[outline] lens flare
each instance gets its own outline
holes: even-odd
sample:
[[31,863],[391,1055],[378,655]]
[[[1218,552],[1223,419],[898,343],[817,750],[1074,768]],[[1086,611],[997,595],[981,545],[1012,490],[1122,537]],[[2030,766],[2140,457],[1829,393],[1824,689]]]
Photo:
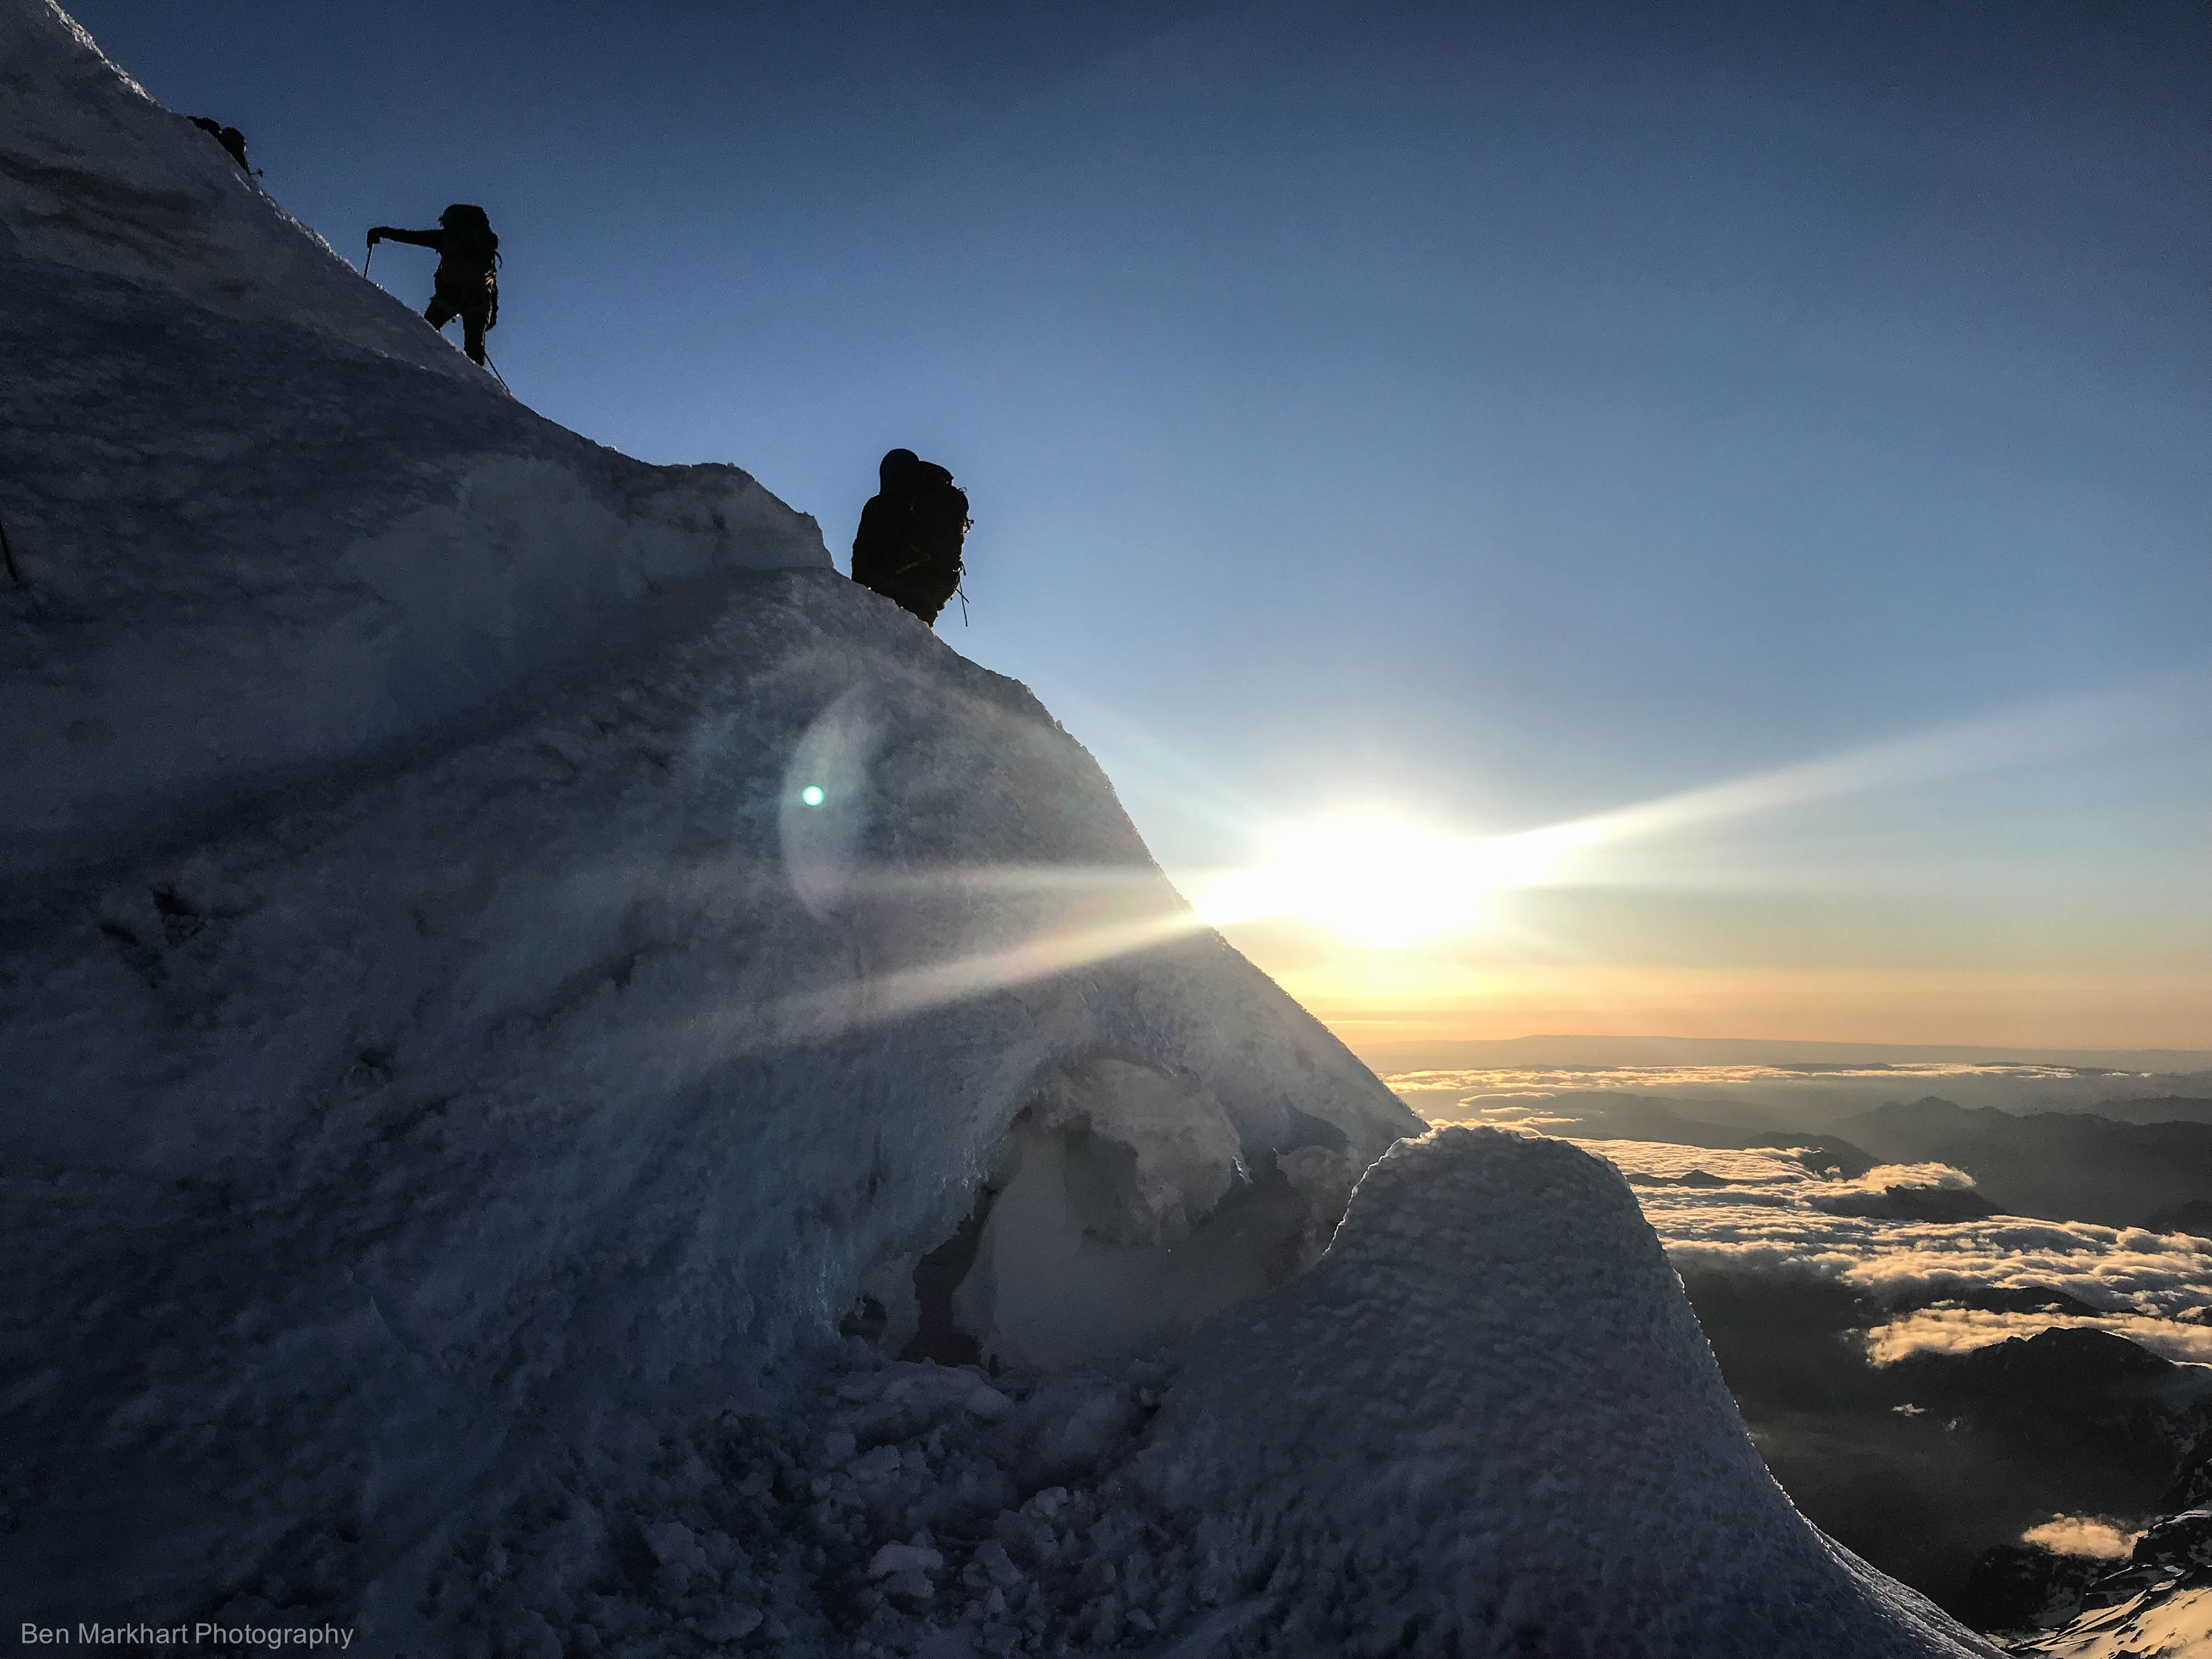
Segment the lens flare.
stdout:
[[865,688],[856,686],[842,693],[808,725],[787,767],[779,811],[779,837],[785,871],[795,895],[812,912],[825,918],[840,909],[854,881],[863,874],[861,850],[868,815],[866,781],[883,735]]

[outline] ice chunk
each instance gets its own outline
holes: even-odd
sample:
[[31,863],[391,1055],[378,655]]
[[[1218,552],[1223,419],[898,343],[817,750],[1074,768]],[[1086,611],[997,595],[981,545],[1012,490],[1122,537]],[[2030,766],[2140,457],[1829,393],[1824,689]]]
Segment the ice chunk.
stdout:
[[1017,1364],[1064,1365],[1179,1341],[1208,1314],[1276,1284],[1316,1255],[1336,1224],[1355,1171],[1345,1153],[1310,1146],[1270,1154],[1255,1179],[1243,1164],[1241,1133],[1211,1093],[1157,1068],[1115,1059],[1093,1060],[1048,1075],[995,1156],[987,1207],[976,1222],[973,1261],[951,1296],[951,1320],[990,1358]]
[[1112,1243],[1139,1246],[1181,1244],[1229,1191],[1241,1173],[1239,1136],[1225,1114],[1209,1092],[1149,1066],[1111,1058],[1089,1060],[1047,1079],[1031,1109],[1037,1128],[1073,1143],[1063,1172],[1071,1217],[1088,1236]]
[[857,1458],[848,1467],[847,1473],[853,1480],[864,1482],[880,1480],[899,1472],[902,1467],[902,1449],[896,1444],[884,1444],[877,1447]]
[[749,1604],[739,1603],[731,1605],[711,1615],[702,1623],[699,1633],[708,1640],[719,1643],[736,1642],[750,1635],[762,1625],[764,1616],[760,1609]]
[[881,1547],[872,1558],[866,1568],[866,1575],[871,1580],[902,1573],[933,1573],[942,1569],[945,1562],[941,1553],[935,1549],[910,1544],[890,1543]]
[[1006,1395],[988,1384],[979,1383],[968,1392],[963,1401],[966,1409],[974,1415],[987,1421],[996,1421],[1012,1409],[1012,1403]]

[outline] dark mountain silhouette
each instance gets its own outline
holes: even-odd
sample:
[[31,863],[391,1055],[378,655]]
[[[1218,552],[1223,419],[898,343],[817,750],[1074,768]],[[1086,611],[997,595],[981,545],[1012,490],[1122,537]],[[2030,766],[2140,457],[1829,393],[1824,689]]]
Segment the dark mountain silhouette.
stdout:
[[1888,1304],[1891,1313],[1903,1313],[1941,1305],[1983,1311],[2012,1313],[2042,1312],[2087,1316],[2105,1311],[2066,1291],[2045,1285],[1975,1285],[1966,1288],[1945,1287],[1899,1298]]
[[1589,1091],[1564,1095],[1544,1103],[1546,1113],[1568,1121],[1546,1126],[1544,1133],[1565,1138],[1598,1140],[1618,1139],[1650,1141],[1717,1149],[1735,1149],[1758,1143],[1747,1129],[1680,1115],[1674,1102],[1624,1091]]
[[1807,1200],[1814,1208],[1834,1215],[1939,1224],[1978,1220],[1998,1212],[1997,1207],[1975,1190],[1966,1188],[1899,1184],[1880,1190],[1812,1194]]
[[1799,1162],[1817,1176],[1849,1181],[1858,1179],[1882,1161],[1840,1136],[1831,1133],[1810,1134],[1803,1133],[1767,1132],[1749,1136],[1744,1144],[1747,1147],[1771,1147],[1797,1151]]
[[[1990,1585],[1977,1587],[1978,1562],[2056,1514],[2154,1516],[2171,1495],[2177,1457],[2209,1421],[2203,1370],[2170,1363],[2125,1339],[2097,1330],[2057,1328],[1963,1352],[1925,1351],[1888,1366],[1870,1364],[1863,1334],[1889,1311],[1847,1285],[1820,1276],[1686,1265],[1681,1277],[1708,1339],[1770,1470],[1802,1510],[1841,1542],[1960,1614],[1990,1605]],[[1922,1300],[2002,1312],[2087,1313],[2086,1304],[2050,1286],[1965,1289]],[[2014,1589],[2003,1607],[2033,1600],[2032,1589]],[[2212,1466],[2200,1478],[2212,1500]]]
[[2099,1103],[2095,1109],[2098,1115],[2124,1122],[2143,1124],[2174,1122],[2212,1123],[2212,1099],[2172,1095],[2136,1099],[2115,1098]]
[[2011,1651],[2022,1655],[2174,1655],[2202,1652],[2212,1639],[2212,1428],[2206,1428],[2184,1457],[2173,1483],[2128,1558],[2120,1560],[2065,1554],[2021,1545],[1996,1546],[1975,1563],[1966,1593],[1954,1608],[1968,1624],[2012,1638]]
[[2183,1372],[2181,1367],[2124,1337],[2094,1328],[2050,1328],[2027,1337],[2014,1338],[1958,1353],[1925,1351],[1898,1361],[1890,1368],[1893,1379],[1917,1399],[1925,1396],[1949,1404],[1973,1405],[1996,1401],[2008,1410],[2026,1409],[2080,1417],[2088,1399],[2122,1395],[2131,1399]]
[[1969,1108],[1935,1096],[1908,1103],[1891,1103],[1832,1126],[1835,1131],[1888,1162],[1939,1162],[1966,1171],[2006,1212],[2121,1226],[2143,1225],[2172,1206],[2212,1197],[2212,1123],[2177,1121],[2132,1125],[2092,1114],[2052,1113],[2017,1115],[1990,1108]]
[[2212,1239],[2212,1199],[2196,1199],[2154,1212],[2142,1224],[2152,1231],[2161,1233],[2184,1233]]

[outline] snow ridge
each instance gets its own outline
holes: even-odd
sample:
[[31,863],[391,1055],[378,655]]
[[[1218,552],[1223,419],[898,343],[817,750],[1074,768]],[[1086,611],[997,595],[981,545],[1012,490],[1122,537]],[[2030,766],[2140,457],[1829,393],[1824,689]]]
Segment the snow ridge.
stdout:
[[271,201],[204,134],[144,96],[47,0],[6,0],[0,9],[0,520],[27,587],[7,587],[0,640],[0,880],[84,866],[349,760],[400,745],[625,634],[641,605],[751,569],[830,567],[817,528],[733,466],[646,466],[538,418]]

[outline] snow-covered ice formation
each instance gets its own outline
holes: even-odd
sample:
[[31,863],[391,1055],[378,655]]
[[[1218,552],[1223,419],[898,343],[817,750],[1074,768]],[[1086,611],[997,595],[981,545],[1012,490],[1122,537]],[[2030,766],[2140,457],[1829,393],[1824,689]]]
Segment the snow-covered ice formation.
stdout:
[[[458,1527],[421,1592],[457,1650],[534,1651],[556,1632],[590,1632],[584,1651],[650,1651],[688,1620],[709,1652],[738,1638],[769,1651],[850,1654],[1431,1655],[1851,1658],[1993,1653],[1915,1595],[1866,1568],[1800,1520],[1758,1464],[1653,1239],[1617,1175],[1565,1144],[1449,1128],[1398,1146],[1368,1173],[1322,1262],[1280,1290],[1225,1310],[1180,1349],[1055,1368],[975,1369],[886,1361],[857,1341],[763,1406],[626,1422]],[[486,1572],[527,1587],[488,1597]]]
[[[831,570],[816,529],[732,467],[646,467],[532,416],[269,201],[204,135],[143,95],[46,0],[0,0],[0,511],[23,580],[1,589],[0,1267],[17,1291],[0,1336],[0,1619],[351,1626],[363,1653],[1322,1652],[1380,1603],[1332,1538],[1388,1522],[1377,1544],[1549,1539],[1551,1553],[1392,1561],[1438,1613],[1409,1651],[1512,1652],[1534,1619],[1558,1654],[1620,1632],[1593,1585],[1683,1605],[1625,1653],[1746,1654],[1786,1626],[1803,1653],[1976,1651],[1909,1597],[1834,1557],[1765,1480],[1617,1179],[1561,1176],[1513,1139],[1429,1140],[1380,1164],[1326,1256],[1353,1185],[1417,1121],[1325,1031],[1195,919],[1156,869],[1091,759],[1030,697]],[[1365,1389],[1388,1376],[1442,1409],[1464,1381],[1470,1401],[1397,1446]],[[1650,1520],[1676,1477],[1705,1529],[1740,1559],[1658,1548]],[[1365,1352],[1326,1328],[1331,1300],[1372,1292]],[[1627,1469],[1644,1483],[1629,1526],[1599,1502]],[[1504,1624],[1448,1622],[1494,1583]],[[1584,1358],[1596,1322],[1615,1325],[1613,1370]],[[1340,1431],[1381,1460],[1351,1486]],[[1643,1377],[1634,1411],[1585,1392]]]
[[1565,1142],[1449,1127],[1395,1147],[1367,1172],[1323,1261],[1279,1290],[1217,1315],[1190,1344],[1136,1469],[1166,1506],[1192,1516],[1222,1604],[1240,1593],[1254,1634],[1224,1636],[1215,1651],[1420,1655],[1538,1653],[1568,1659],[1676,1655],[1856,1658],[1984,1650],[1925,1601],[1867,1567],[1801,1520],[1761,1466],[1656,1236],[1614,1170]]

